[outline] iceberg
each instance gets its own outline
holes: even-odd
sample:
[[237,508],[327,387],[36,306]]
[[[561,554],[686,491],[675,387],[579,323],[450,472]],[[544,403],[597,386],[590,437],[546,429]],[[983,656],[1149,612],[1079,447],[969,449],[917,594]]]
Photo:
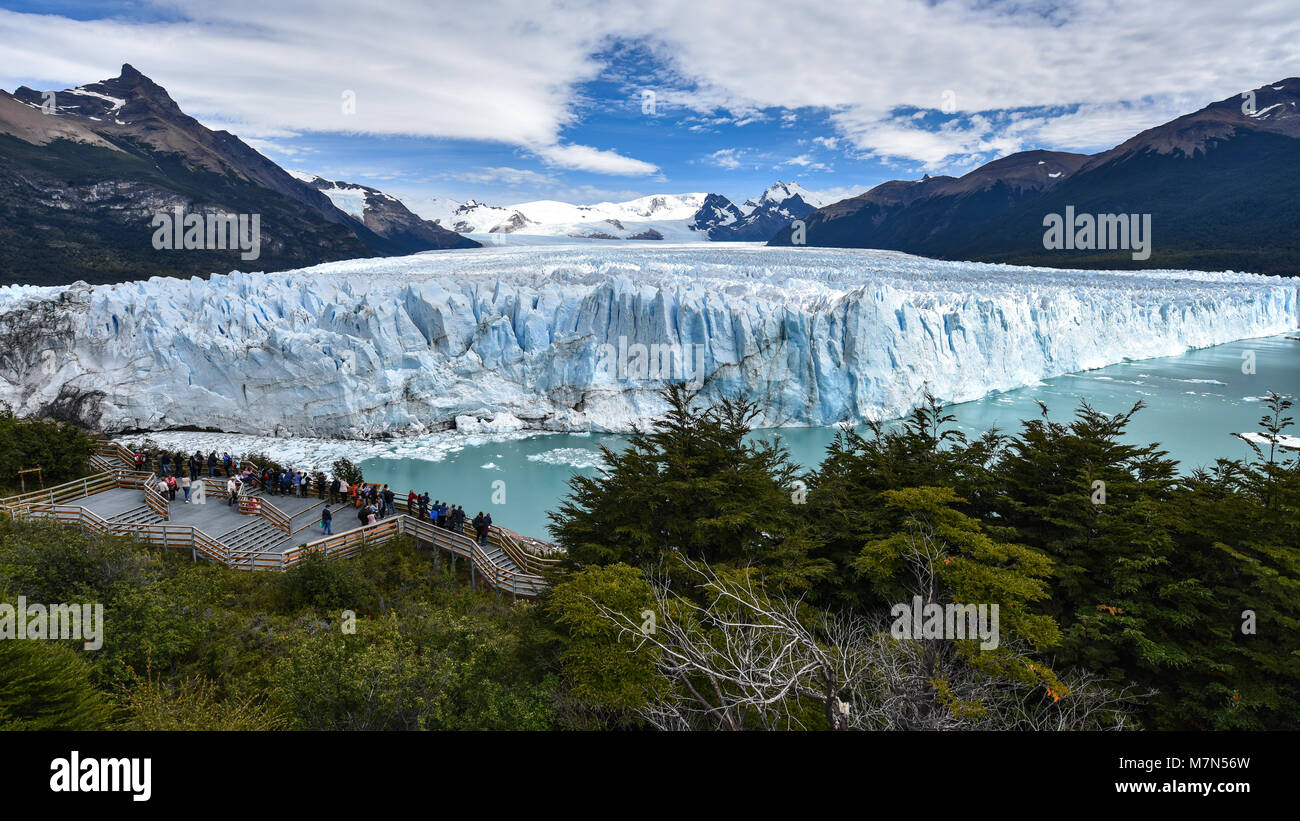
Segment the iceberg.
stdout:
[[688,381],[705,401],[737,396],[758,403],[762,426],[819,426],[904,415],[929,391],[945,402],[966,401],[1070,372],[1295,330],[1300,322],[1296,280],[1232,272],[1060,270],[932,260],[891,252],[850,249],[770,248],[741,242],[642,246],[555,245],[482,248],[340,262],[276,274],[236,272],[189,279],[160,278],[110,285],[0,288],[1,398],[21,414],[44,414],[109,432],[197,429],[266,436],[369,438],[419,435],[461,427],[478,432],[529,430],[624,432],[664,412],[659,390],[670,380]]

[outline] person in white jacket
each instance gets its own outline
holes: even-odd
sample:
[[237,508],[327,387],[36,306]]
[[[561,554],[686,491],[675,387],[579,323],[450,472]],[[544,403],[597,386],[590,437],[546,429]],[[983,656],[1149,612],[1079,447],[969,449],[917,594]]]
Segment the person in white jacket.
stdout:
[[228,497],[228,506],[234,506],[237,499],[239,483],[232,477],[227,480],[226,486]]

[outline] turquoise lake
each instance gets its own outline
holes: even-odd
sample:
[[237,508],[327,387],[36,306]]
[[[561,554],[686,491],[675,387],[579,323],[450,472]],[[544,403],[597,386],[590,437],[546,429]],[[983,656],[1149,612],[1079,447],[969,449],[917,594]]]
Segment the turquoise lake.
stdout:
[[[1300,393],[1300,341],[1281,336],[1238,342],[1164,358],[1134,361],[1046,380],[1042,384],[994,394],[975,401],[950,406],[958,427],[972,439],[992,427],[1015,433],[1020,420],[1040,416],[1039,401],[1047,405],[1051,419],[1068,420],[1082,399],[1108,414],[1125,410],[1141,399],[1148,406],[1134,418],[1126,438],[1137,443],[1159,442],[1186,472],[1220,458],[1248,457],[1249,447],[1231,434],[1258,430],[1263,398],[1270,390],[1293,397]],[[367,475],[388,483],[400,492],[428,490],[433,498],[463,505],[470,517],[480,510],[490,512],[495,522],[530,536],[547,538],[546,515],[567,492],[567,481],[575,474],[596,475],[599,445],[621,448],[627,437],[608,434],[541,434],[518,439],[467,446],[437,459],[376,457],[360,463]],[[817,466],[835,433],[835,428],[788,428],[755,432],[757,437],[780,437],[796,461],[805,466]],[[1254,360],[1254,373],[1244,372],[1250,352]]]

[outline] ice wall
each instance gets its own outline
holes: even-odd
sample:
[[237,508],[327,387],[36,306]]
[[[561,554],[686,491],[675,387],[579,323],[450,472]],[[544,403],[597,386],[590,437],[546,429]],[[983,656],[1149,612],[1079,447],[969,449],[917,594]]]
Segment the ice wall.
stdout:
[[662,411],[658,391],[668,376],[697,384],[703,397],[743,396],[760,402],[769,425],[821,425],[900,415],[928,389],[944,400],[960,401],[1072,371],[1294,330],[1300,322],[1295,281],[1234,273],[1069,271],[927,260],[893,253],[842,249],[770,248],[739,244],[619,247],[584,244],[437,252],[395,259],[347,261],[280,274],[238,273],[185,280],[159,278],[117,285],[0,289],[0,397],[22,413],[46,413],[112,431],[190,426],[253,434],[363,437],[417,433],[455,426],[457,417],[516,417],[528,426],[559,430],[623,430]]

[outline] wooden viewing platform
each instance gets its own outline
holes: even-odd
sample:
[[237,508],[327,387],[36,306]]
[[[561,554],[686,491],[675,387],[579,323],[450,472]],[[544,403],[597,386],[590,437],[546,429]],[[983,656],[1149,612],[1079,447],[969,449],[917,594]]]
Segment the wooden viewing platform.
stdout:
[[316,552],[328,558],[343,558],[402,535],[470,561],[472,584],[480,577],[492,588],[519,597],[534,597],[549,586],[543,574],[560,562],[552,556],[541,556],[531,548],[536,542],[493,524],[486,546],[480,546],[474,539],[411,515],[403,498],[393,500],[398,512],[367,526],[361,524],[351,503],[333,505],[332,535],[322,536],[319,516],[327,500],[309,496],[271,496],[260,490],[242,491],[231,505],[224,478],[199,477],[194,494],[201,484],[204,503],[185,504],[180,494],[173,503],[155,489],[159,479],[153,472],[135,471],[134,455],[119,443],[102,441],[90,463],[96,474],[43,490],[0,499],[0,509],[17,519],[57,521],[91,533],[131,536],[169,548],[189,549],[196,560],[201,557],[239,570],[289,569]]

